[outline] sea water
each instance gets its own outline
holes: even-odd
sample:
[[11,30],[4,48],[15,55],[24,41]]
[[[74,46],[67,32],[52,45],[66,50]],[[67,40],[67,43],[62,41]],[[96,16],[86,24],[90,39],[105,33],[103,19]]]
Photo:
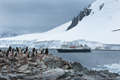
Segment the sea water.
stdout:
[[58,53],[58,51],[56,50],[49,50],[50,52],[51,53],[56,56],[60,57],[65,60],[72,62],[76,62],[75,61],[79,62],[85,67],[89,69],[102,70],[109,70],[111,72],[119,73],[120,71],[120,51],[95,51],[84,53],[85,52],[81,53],[82,52],[78,53]]

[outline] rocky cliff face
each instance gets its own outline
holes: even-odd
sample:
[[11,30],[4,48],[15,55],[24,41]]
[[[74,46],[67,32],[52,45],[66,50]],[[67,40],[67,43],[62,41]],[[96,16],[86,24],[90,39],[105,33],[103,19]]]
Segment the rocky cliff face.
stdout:
[[79,12],[81,13],[80,14],[78,16],[74,17],[71,24],[67,29],[68,30],[72,29],[74,27],[78,24],[78,22],[82,20],[82,19],[90,14],[92,10],[88,8],[84,8],[84,10]]

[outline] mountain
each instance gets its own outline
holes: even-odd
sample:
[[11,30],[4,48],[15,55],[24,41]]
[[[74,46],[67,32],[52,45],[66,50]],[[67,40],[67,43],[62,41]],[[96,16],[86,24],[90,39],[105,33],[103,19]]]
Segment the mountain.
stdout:
[[11,37],[17,36],[17,34],[12,31],[12,30],[0,27],[0,38]]
[[95,2],[82,10],[78,15],[73,18],[73,20],[66,23],[58,27],[47,32],[41,33],[28,34],[15,37],[7,38],[0,39],[6,43],[7,41],[7,45],[9,43],[10,45],[15,44],[20,44],[20,45],[24,43],[25,46],[25,44],[28,46],[43,46],[49,47],[47,46],[54,47],[60,47],[61,43],[62,45],[64,41],[70,44],[75,44],[73,45],[80,44],[87,44],[94,49],[96,48],[113,49],[120,49],[120,37],[119,39],[120,30],[119,32],[120,26],[120,15],[119,17],[120,11],[120,0],[96,0]]

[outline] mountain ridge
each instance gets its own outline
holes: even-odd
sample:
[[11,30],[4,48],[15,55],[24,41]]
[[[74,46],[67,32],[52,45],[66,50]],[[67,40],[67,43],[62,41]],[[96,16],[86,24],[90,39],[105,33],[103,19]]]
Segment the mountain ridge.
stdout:
[[17,34],[13,32],[15,31],[8,29],[0,27],[0,38],[12,37],[17,36]]

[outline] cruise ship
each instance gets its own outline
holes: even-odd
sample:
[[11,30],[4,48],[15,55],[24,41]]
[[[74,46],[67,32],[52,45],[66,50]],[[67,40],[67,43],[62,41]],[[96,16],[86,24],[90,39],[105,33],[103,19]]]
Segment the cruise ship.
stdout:
[[75,46],[71,45],[61,45],[61,48],[56,50],[61,53],[72,52],[91,52],[91,48],[85,44],[84,46],[82,45]]

